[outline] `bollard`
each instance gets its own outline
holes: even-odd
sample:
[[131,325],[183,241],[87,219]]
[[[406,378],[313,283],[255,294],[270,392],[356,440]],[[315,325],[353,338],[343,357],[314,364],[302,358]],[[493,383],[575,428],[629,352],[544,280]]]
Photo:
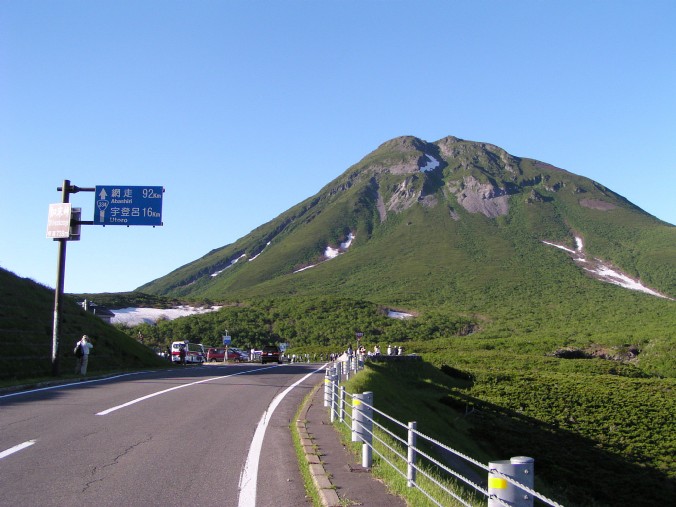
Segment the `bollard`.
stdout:
[[324,382],[324,404],[323,402],[324,407],[329,407],[330,399],[331,377],[330,372],[331,368],[327,368],[326,371]]
[[408,423],[408,447],[407,459],[408,463],[407,470],[407,487],[414,487],[416,479],[416,468],[414,467],[416,460],[416,453],[415,449],[417,440],[417,436],[415,432],[417,425],[416,421]]
[[353,395],[352,426],[352,442],[363,442],[362,449],[362,466],[365,468],[370,468],[372,464],[372,439],[373,423],[372,419],[373,415],[372,407],[373,403],[373,392],[363,392],[365,393]]
[[[493,507],[504,506],[505,503],[513,507],[532,507],[534,500],[533,496],[521,488],[513,484],[502,477],[489,470],[496,470],[529,488],[532,489],[534,485],[534,459],[529,457],[519,456],[506,460],[489,462],[488,490],[489,494],[488,507]],[[498,499],[504,503],[501,503],[493,498]]]

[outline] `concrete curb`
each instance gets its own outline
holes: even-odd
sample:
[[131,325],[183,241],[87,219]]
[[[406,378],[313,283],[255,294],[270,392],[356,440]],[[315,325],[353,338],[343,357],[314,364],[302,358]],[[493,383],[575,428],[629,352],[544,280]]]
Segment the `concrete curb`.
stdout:
[[309,465],[309,470],[321,502],[324,507],[337,507],[341,506],[340,500],[334,487],[330,480],[313,443],[312,435],[309,434],[306,424],[308,410],[312,404],[312,400],[317,390],[324,386],[322,384],[318,384],[307,398],[299,413],[299,418],[296,422],[297,429],[306,459]]

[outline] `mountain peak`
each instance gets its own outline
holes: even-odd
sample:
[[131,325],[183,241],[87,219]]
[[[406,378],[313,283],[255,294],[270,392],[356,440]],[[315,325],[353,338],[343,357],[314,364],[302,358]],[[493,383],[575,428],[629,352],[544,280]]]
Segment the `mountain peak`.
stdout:
[[[540,239],[565,244],[577,236],[585,237],[590,251],[606,254],[606,258],[626,261],[628,273],[644,272],[633,263],[636,257],[619,253],[618,238],[645,237],[649,228],[658,226],[649,216],[615,193],[589,179],[532,159],[516,157],[494,144],[468,141],[450,135],[432,143],[413,136],[400,136],[385,142],[316,193],[234,243],[220,248],[160,279],[140,288],[151,293],[219,297],[226,295],[297,291],[307,276],[314,281],[333,276],[334,290],[360,285],[346,266],[352,264],[370,280],[361,291],[373,298],[390,290],[380,282],[391,273],[378,258],[387,258],[386,266],[416,264],[410,259],[430,257],[427,248],[444,250],[448,258],[465,259],[466,269],[486,270],[488,265],[482,260],[520,249],[512,246],[513,236],[538,241],[528,248],[541,249]],[[456,267],[434,259],[438,277],[454,279]],[[665,293],[674,293],[669,277],[655,276]],[[669,273],[662,254],[651,253],[654,264]],[[614,232],[616,227],[627,227],[627,222],[637,226],[633,235]],[[433,269],[420,266],[420,273],[433,273]],[[391,253],[395,250],[403,256],[397,262]],[[393,272],[390,284],[398,284]],[[335,261],[335,252],[345,253]],[[636,248],[631,241],[626,248]]]

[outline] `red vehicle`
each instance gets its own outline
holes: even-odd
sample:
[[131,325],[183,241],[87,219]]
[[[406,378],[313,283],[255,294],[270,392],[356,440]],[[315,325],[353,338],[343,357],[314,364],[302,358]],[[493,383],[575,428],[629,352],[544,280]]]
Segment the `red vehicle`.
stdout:
[[[225,353],[225,348],[209,348],[207,351],[207,361],[212,362],[220,361],[224,361]],[[234,350],[228,348],[228,361],[232,361],[239,362],[245,361],[241,354]]]

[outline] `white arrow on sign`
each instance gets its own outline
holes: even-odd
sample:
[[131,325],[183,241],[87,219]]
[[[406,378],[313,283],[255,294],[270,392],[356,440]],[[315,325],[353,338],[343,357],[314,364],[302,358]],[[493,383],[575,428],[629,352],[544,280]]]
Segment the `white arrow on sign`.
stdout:
[[101,193],[100,191],[99,198],[102,200],[106,200],[107,194],[104,187],[103,189],[102,187]]

